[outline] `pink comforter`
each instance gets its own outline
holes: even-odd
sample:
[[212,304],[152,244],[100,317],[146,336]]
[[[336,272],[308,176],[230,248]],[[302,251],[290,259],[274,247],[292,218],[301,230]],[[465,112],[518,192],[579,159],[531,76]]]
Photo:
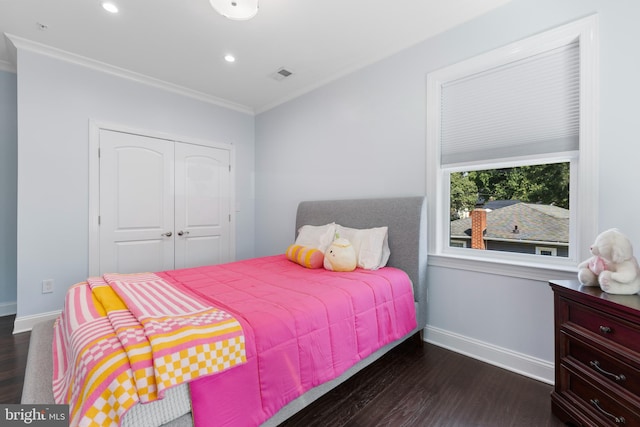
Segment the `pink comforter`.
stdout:
[[310,270],[288,261],[284,254],[221,265],[157,273],[166,280],[228,311],[241,322],[245,334],[247,363],[225,372],[190,383],[195,426],[258,426],[288,403],[313,387],[335,378],[359,361],[383,346],[406,335],[417,326],[411,281],[402,270],[387,267],[376,271],[361,270],[345,273],[333,272],[322,269]]

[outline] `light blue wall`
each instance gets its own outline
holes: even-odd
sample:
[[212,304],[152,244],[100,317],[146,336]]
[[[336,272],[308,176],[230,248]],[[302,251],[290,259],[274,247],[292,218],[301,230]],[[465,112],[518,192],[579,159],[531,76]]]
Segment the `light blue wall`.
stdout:
[[16,239],[17,215],[16,211],[17,197],[17,116],[16,112],[17,84],[15,73],[0,71],[0,315],[11,314],[15,313],[16,293]]
[[[218,143],[232,143],[236,148],[236,189],[239,211],[236,217],[236,247],[237,259],[254,256],[254,202],[253,198],[254,156],[254,116],[238,112],[23,49],[18,49],[17,61],[18,79],[18,201],[17,287],[18,319],[61,309],[67,287],[86,278],[88,272],[89,120]],[[54,279],[56,284],[54,294],[41,294],[42,279]]]
[[[610,1],[598,0],[514,0],[503,7],[262,114],[256,117],[256,253],[262,255],[282,252],[292,240],[295,207],[300,200],[313,199],[425,194],[425,132],[426,76],[429,72],[598,12],[600,22],[601,60],[600,145],[600,200],[596,212],[601,228],[620,226],[636,243],[636,252],[640,251],[640,223],[637,219],[640,201],[634,190],[640,181],[640,146],[637,133],[638,109],[635,101],[640,98],[640,55],[636,55],[640,31],[636,21],[640,13],[640,2],[633,0]],[[524,366],[509,366],[514,370],[534,368],[528,374],[551,380],[553,356],[553,317],[552,294],[546,282],[434,267],[428,273],[430,335],[455,343],[462,352],[466,346],[478,355],[484,351],[507,360]]]
[[257,116],[256,121],[256,199],[257,219],[256,251],[261,255],[277,253],[285,249],[294,236],[293,227],[297,205],[300,200],[363,197],[422,195],[425,190],[425,123],[424,88],[417,88],[405,80],[405,70],[398,69],[392,61],[384,61]]

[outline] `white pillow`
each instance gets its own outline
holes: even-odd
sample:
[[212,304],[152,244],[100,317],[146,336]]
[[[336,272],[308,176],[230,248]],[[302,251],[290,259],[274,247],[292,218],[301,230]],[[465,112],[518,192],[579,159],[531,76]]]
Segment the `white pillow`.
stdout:
[[324,253],[335,238],[336,228],[335,222],[321,226],[304,225],[298,229],[298,236],[294,244],[318,249]]
[[360,268],[371,270],[375,270],[386,265],[390,255],[390,250],[388,244],[388,227],[381,227],[366,229],[355,229],[337,225],[336,234],[341,238],[345,238],[350,241],[356,252],[357,264]]

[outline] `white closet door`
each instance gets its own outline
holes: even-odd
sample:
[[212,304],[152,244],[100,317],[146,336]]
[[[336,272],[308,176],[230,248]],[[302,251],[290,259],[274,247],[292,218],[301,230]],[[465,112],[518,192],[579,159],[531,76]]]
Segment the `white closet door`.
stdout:
[[232,260],[230,232],[231,199],[230,176],[230,151],[185,143],[175,143],[175,231],[175,258],[176,268],[185,268],[224,263]]
[[173,168],[174,142],[160,139],[100,129],[100,274],[111,272],[128,273],[150,271],[160,271],[174,268],[174,172]]

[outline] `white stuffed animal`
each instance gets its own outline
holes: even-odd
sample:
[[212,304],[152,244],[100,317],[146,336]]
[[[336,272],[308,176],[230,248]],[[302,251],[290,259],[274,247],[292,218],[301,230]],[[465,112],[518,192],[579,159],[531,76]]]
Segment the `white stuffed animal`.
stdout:
[[633,255],[633,250],[630,240],[616,228],[605,231],[599,234],[590,249],[593,256],[579,264],[578,278],[581,283],[587,286],[599,286],[604,291],[611,294],[634,294],[640,292],[640,268],[636,259]]
[[342,238],[336,238],[326,250],[324,258],[324,268],[328,270],[346,272],[355,270],[356,266],[356,255],[355,250],[349,240]]

